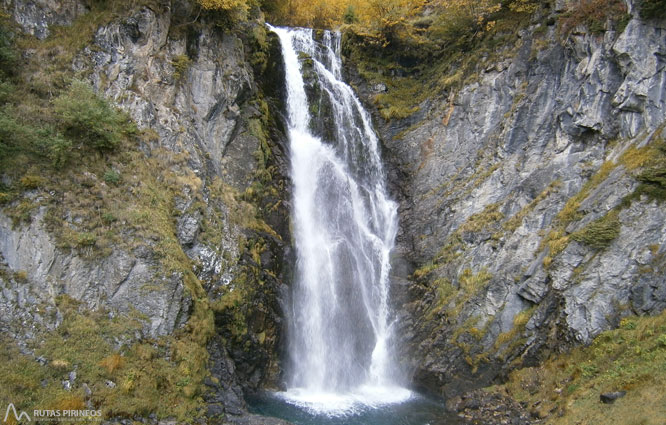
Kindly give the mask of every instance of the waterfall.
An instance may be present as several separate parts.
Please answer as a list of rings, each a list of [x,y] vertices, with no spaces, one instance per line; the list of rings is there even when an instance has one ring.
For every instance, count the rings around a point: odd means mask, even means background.
[[[398,385],[397,371],[391,354],[392,328],[389,304],[389,259],[397,229],[397,205],[387,195],[378,142],[369,117],[351,88],[341,80],[340,33],[324,32],[321,40],[315,41],[312,29],[271,28],[280,38],[285,65],[293,194],[292,219],[297,261],[288,318],[288,390],[281,395],[287,400],[319,413],[344,414],[363,406],[373,406],[404,401],[412,394]]]

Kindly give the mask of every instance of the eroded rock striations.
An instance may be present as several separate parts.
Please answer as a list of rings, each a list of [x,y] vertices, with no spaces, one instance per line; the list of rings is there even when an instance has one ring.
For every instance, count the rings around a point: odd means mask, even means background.
[[[418,113],[400,123],[377,119],[392,169],[391,180],[400,203],[401,230],[393,269],[400,331],[404,338],[401,358],[414,375],[414,384],[448,397],[492,381],[518,365],[530,365],[552,352],[588,342],[601,331],[618,326],[620,319],[629,314],[654,314],[666,308],[666,272],[663,265],[666,248],[666,211],[659,194],[664,185],[647,176],[656,172],[652,161],[663,157],[666,111],[665,22],[640,19],[636,13],[625,28],[594,35],[580,28],[563,38],[556,25],[538,24],[520,32],[517,45],[505,51],[505,59],[496,63],[478,62],[478,77],[455,92],[436,94],[421,105]],[[360,89],[370,104],[374,92],[357,79]]]

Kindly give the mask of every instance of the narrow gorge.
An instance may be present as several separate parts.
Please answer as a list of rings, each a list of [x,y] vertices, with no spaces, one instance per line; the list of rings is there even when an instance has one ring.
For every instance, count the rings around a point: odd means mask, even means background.
[[[0,28],[0,412],[12,406],[41,423],[40,411],[100,412],[90,423],[325,425],[601,423],[661,425],[666,414],[666,262],[666,4],[659,0],[480,1],[386,2],[383,8],[348,2],[283,2],[168,0],[4,0]]]

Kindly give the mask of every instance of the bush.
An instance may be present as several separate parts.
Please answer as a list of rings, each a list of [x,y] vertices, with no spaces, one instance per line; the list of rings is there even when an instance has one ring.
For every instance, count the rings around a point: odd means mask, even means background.
[[[353,24],[358,22],[359,20],[354,7],[353,5],[349,4],[347,7],[343,16],[343,22],[346,24]]]
[[[106,183],[111,184],[117,185],[120,181],[120,174],[114,170],[110,170],[106,171],[103,176],[103,180],[104,179]]]
[[[666,0],[643,0],[640,4],[640,16],[644,19],[661,19],[666,18]]]
[[[197,0],[203,9],[213,12],[223,12],[224,16],[221,17],[231,21],[231,24],[244,21],[247,17],[251,5],[245,0]]]
[[[172,66],[174,67],[174,71],[173,78],[177,81],[183,78],[190,66],[192,61],[188,56],[183,54],[183,55],[176,55],[172,61]]]
[[[26,189],[36,189],[40,187],[45,183],[45,179],[39,176],[31,175],[24,175],[20,180],[20,185]]]
[[[10,76],[15,74],[18,56],[13,46],[9,31],[4,24],[0,23],[0,75]]]
[[[601,250],[609,246],[613,240],[619,236],[621,225],[617,216],[617,213],[613,212],[591,223],[581,230],[572,234],[572,239],[585,244],[595,249]]]
[[[67,137],[84,145],[101,150],[111,150],[117,147],[125,135],[135,130],[126,115],[110,105],[107,101],[97,95],[88,83],[78,80],[74,80],[67,91],[53,101],[56,115]]]
[[[72,148],[72,144],[71,140],[64,138],[60,133],[49,133],[41,140],[44,146],[47,151],[47,155],[57,169],[65,166],[68,160]]]
[[[580,25],[586,26],[592,34],[599,34],[604,32],[606,23],[608,19],[623,19],[628,9],[622,0],[581,0],[572,3],[561,22],[561,29],[564,34],[568,34],[576,27]]]

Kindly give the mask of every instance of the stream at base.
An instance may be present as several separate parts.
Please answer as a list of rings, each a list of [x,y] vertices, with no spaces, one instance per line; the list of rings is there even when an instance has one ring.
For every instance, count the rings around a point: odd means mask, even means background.
[[[371,407],[367,400],[356,403],[351,400],[343,400],[346,406],[350,407],[343,412],[323,413],[318,409],[309,408],[307,404],[297,405],[293,400],[287,401],[284,397],[284,393],[264,393],[247,398],[252,413],[284,419],[296,425],[460,425],[465,424],[457,416],[446,411],[444,404],[414,393],[405,401],[399,403],[385,404]],[[327,406],[331,407],[342,400],[329,399]]]

